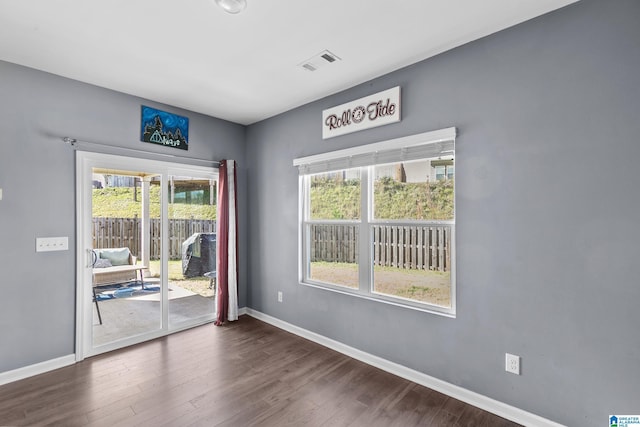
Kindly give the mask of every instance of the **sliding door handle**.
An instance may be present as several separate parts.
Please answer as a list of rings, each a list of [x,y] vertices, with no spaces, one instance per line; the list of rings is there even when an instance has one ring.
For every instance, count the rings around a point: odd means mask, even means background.
[[[92,268],[95,264],[97,260],[97,255],[95,251],[91,249],[86,249],[87,253],[87,258],[86,256],[87,261],[86,268]]]

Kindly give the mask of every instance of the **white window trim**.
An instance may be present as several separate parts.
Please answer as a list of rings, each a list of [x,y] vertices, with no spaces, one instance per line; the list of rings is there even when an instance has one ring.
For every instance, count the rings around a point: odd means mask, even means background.
[[[364,145],[351,148],[333,151],[304,157],[293,159],[293,165],[297,167],[302,166],[307,164],[323,162],[380,151],[399,149],[445,141],[451,141],[456,139],[456,127],[442,129],[408,136]]]
[[[304,236],[306,232],[306,225],[315,222],[306,218],[307,189],[306,180],[308,175],[300,174],[299,179],[299,233],[298,251],[299,271],[298,278],[301,285],[312,287],[364,299],[453,318],[456,317],[456,244],[455,215],[453,221],[433,221],[440,223],[452,225],[451,270],[451,307],[442,307],[399,297],[393,297],[373,292],[368,288],[372,272],[373,266],[370,261],[367,266],[361,266],[359,288],[353,289],[337,285],[306,279],[306,261],[309,248],[304,247],[310,243]],[[300,168],[306,165],[319,163],[382,151],[400,149],[446,141],[455,141],[456,135],[456,127],[443,129],[371,144],[298,158],[293,160],[293,165]],[[366,211],[367,215],[361,210],[363,214],[361,219],[357,221],[338,221],[342,224],[353,222],[364,225],[360,230],[367,230],[359,238],[361,250],[368,245],[370,228],[371,224],[396,223],[401,224],[413,222],[409,220],[392,221],[388,220],[375,220],[371,218],[372,213],[370,185],[366,185],[363,191],[361,199],[363,204],[368,204]],[[362,184],[369,183],[368,175],[374,166],[367,166],[363,168]],[[323,223],[331,221],[317,221]]]

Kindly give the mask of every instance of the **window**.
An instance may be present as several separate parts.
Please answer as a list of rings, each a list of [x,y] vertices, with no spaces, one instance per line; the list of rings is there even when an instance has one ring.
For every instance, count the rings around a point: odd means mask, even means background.
[[[439,160],[434,162],[430,165],[434,168],[432,170],[435,175],[435,180],[453,179],[454,173],[454,169],[453,160]]]
[[[359,285],[358,252],[358,225],[361,214],[361,185],[360,168],[311,175],[307,178],[308,192],[308,214],[307,229],[309,246],[308,257],[308,271],[307,278],[311,281],[356,289]]]
[[[455,208],[454,150],[455,128],[443,130],[295,160],[300,172],[300,279],[302,283],[410,307],[451,315],[455,314]]]

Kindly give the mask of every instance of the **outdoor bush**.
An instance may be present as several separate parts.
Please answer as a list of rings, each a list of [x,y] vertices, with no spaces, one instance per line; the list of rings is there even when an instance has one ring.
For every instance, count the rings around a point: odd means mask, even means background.
[[[130,218],[139,217],[141,213],[141,193],[139,189],[137,191],[137,200],[134,200],[134,189],[131,187],[108,187],[100,189],[94,189],[92,197],[93,209],[93,217]],[[170,218],[182,219],[187,219],[191,218],[212,220],[216,220],[216,206],[205,204],[193,204],[175,203],[169,205],[169,214]],[[160,218],[160,188],[157,184],[150,187],[150,218]]]
[[[442,220],[448,220],[453,218],[453,188],[454,184],[453,180],[441,180],[433,182],[419,183],[406,183],[397,181],[389,177],[383,177],[374,183],[375,218],[388,219]]]
[[[311,183],[311,196],[310,214],[312,219],[360,219],[360,200],[361,188],[359,180],[341,180],[333,178],[315,178]]]
[[[390,219],[447,220],[453,219],[454,207],[454,183],[452,179],[426,183],[407,183],[399,182],[389,177],[383,177],[374,184],[375,210],[375,218]],[[313,179],[311,186],[311,219],[358,219],[360,215],[360,199],[361,189],[359,180],[338,180],[330,178]]]

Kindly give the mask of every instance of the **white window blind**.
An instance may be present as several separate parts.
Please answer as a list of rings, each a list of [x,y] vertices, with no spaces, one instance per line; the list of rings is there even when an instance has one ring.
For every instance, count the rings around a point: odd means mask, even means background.
[[[293,165],[298,167],[300,175],[305,175],[339,170],[358,167],[428,158],[435,158],[453,155],[456,132],[454,127],[381,142],[294,159]]]

